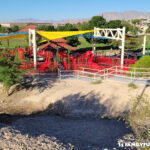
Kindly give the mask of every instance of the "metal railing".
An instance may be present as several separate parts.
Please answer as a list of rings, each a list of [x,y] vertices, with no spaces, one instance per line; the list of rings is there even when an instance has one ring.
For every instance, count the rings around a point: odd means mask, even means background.
[[[61,71],[60,69],[59,76],[60,80],[67,79],[73,79],[74,78],[78,79],[82,79],[86,80],[84,79],[92,81],[95,80],[93,81],[100,80],[105,77],[104,76],[103,74],[102,74],[90,72],[82,70],[65,70]]]
[[[83,67],[79,69],[81,70],[64,70],[59,72],[60,79],[64,79],[73,78],[82,79],[84,78],[92,80],[99,80],[108,79],[121,81],[132,82],[149,83],[150,85],[150,72],[141,72],[138,70],[144,70],[144,69],[148,71],[150,70],[149,68],[133,68],[133,72],[132,70],[131,72],[132,68],[126,67],[121,68],[120,66],[114,66],[110,68],[106,68],[102,70],[101,70],[86,68]]]

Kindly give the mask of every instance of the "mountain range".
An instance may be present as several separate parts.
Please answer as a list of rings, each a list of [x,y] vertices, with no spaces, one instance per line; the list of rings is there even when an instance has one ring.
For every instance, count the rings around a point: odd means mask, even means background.
[[[123,20],[138,19],[145,18],[150,19],[150,12],[146,12],[132,11],[127,11],[123,12],[108,12],[100,13],[96,16],[103,16],[107,21],[114,20]],[[61,20],[57,21],[53,20],[46,20],[30,19],[20,19],[13,21],[10,22],[13,23],[18,23],[16,22],[23,23],[46,23],[50,24],[50,23],[54,25],[69,23],[74,24],[80,22],[82,22],[90,20],[90,18],[83,19],[71,18],[73,19],[65,20]]]
[[[125,20],[138,19],[145,18],[150,19],[150,12],[145,12],[131,11],[127,11],[123,12],[110,12],[100,13],[99,15],[104,17],[107,21],[112,20]]]

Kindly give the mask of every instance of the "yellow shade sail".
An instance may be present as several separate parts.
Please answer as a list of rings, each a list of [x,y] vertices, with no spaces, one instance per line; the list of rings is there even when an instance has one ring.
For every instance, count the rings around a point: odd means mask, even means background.
[[[41,37],[41,40],[37,43],[43,43],[48,41],[49,40],[43,37]]]
[[[5,40],[19,38],[26,38],[28,36],[25,34],[16,34],[14,35],[8,35],[0,36],[0,40]]]
[[[66,37],[71,36],[82,34],[93,32],[95,31],[93,30],[88,30],[84,31],[60,31],[62,32],[57,31],[49,32],[41,31],[37,31],[38,34],[50,40],[52,40]]]

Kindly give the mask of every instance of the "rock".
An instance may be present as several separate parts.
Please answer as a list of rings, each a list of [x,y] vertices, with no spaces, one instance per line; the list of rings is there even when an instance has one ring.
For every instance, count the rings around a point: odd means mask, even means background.
[[[16,90],[17,92],[17,88],[18,89],[20,84],[15,84],[11,86],[9,90],[9,94],[11,94],[15,92]]]

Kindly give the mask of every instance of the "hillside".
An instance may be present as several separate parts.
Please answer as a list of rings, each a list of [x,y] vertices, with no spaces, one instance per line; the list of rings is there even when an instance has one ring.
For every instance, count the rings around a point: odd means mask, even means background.
[[[103,12],[96,15],[100,16],[99,15],[104,17],[107,21],[112,20],[126,20],[135,19],[146,18],[150,19],[150,12],[146,12],[132,11],[125,11],[123,12]],[[75,24],[79,22],[85,22],[91,19],[89,18],[72,18],[65,20],[50,20],[52,19],[47,20],[43,20],[28,18],[30,19],[19,19],[10,21],[12,25],[13,24],[19,24],[17,25],[22,24],[29,23],[33,22],[31,23],[48,24],[52,24],[56,26],[59,24],[64,24],[68,23]]]
[[[99,15],[103,16],[105,19],[109,21],[110,20],[127,20],[134,19],[149,18],[150,20],[150,12],[146,12],[132,11],[126,11],[124,12],[110,12],[100,13]]]

